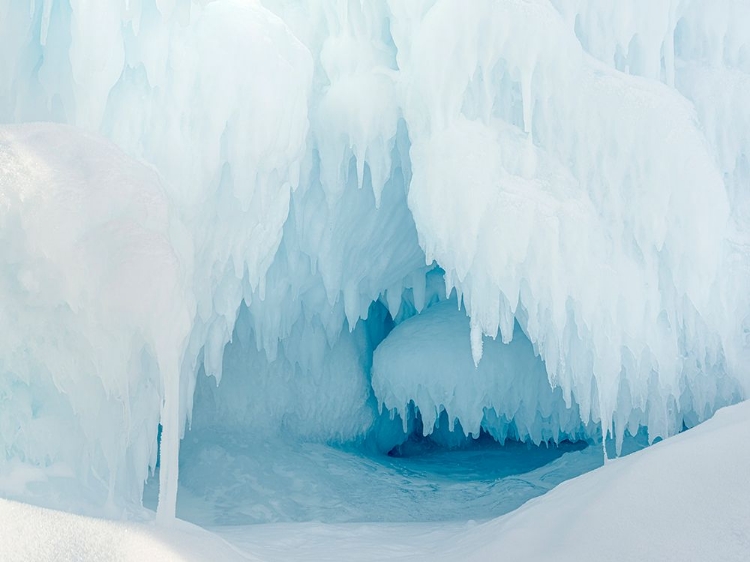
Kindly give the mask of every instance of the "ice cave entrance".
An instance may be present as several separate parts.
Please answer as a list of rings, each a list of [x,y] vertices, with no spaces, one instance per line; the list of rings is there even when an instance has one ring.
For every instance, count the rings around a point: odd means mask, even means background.
[[[566,408],[560,393],[550,389],[542,362],[518,325],[511,344],[487,339],[479,368],[471,360],[468,322],[453,293],[450,299],[430,298],[421,313],[409,309],[408,293],[403,299],[407,312],[394,321],[383,302],[373,302],[367,320],[361,320],[353,331],[343,330],[336,344],[330,348],[321,332],[308,325],[295,329],[272,360],[256,346],[250,310],[242,306],[231,343],[224,350],[221,384],[201,371],[198,375],[191,426],[181,444],[177,516],[206,527],[292,521],[346,522],[483,520],[503,515],[560,483],[603,464],[602,450],[576,433],[579,412]],[[158,494],[158,472],[147,482],[143,505],[155,509]]]

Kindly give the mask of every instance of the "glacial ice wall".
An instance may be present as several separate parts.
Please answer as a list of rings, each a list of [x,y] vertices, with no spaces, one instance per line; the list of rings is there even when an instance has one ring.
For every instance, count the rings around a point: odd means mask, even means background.
[[[137,494],[154,457],[157,419],[163,424],[161,470],[165,512],[173,511],[179,438],[191,421],[268,428],[283,425],[302,438],[351,441],[375,432],[385,448],[399,441],[413,401],[424,419],[437,421],[443,409],[472,433],[479,424],[502,440],[509,432],[535,441],[610,432],[620,444],[625,431],[645,426],[653,440],[702,421],[717,407],[747,395],[750,327],[750,35],[750,6],[741,0],[647,2],[528,0],[345,1],[137,0],[0,0],[0,122],[58,121],[104,136],[160,177],[153,208],[169,207],[159,229],[176,261],[173,271],[148,273],[175,287],[165,299],[148,283],[138,321],[105,313],[129,284],[109,291],[94,278],[79,279],[75,260],[44,273],[102,295],[90,305],[97,322],[81,325],[49,306],[41,313],[117,364],[94,364],[85,378],[69,365],[90,357],[92,352],[51,339],[27,353],[43,366],[27,376],[19,363],[0,356],[7,378],[26,386],[5,394],[14,407],[27,407],[54,389],[80,416],[80,442],[71,446],[28,435],[21,455],[16,435],[32,422],[13,416],[0,432],[8,467],[19,458],[50,466],[58,459],[88,474],[93,469],[118,495],[121,485]],[[100,379],[105,396],[123,396],[124,381],[158,386],[141,415],[143,431],[130,418],[97,426],[85,418],[111,398],[77,406],[77,391]],[[446,340],[461,358],[452,371],[416,367],[431,364],[428,344],[409,350],[409,326],[426,325],[449,296],[456,307],[455,328]],[[112,328],[161,338],[180,366],[134,368],[121,337],[102,341],[108,321]],[[214,420],[191,419],[198,374],[221,378],[229,368],[232,382],[200,397],[216,405]],[[78,452],[131,432],[141,452],[128,459],[105,452],[94,462]],[[6,287],[0,295],[3,329],[8,331],[35,299]],[[31,206],[16,195],[21,176],[6,173],[0,198],[8,218]],[[64,178],[81,158],[38,152],[36,162]],[[35,248],[0,254],[4,270],[16,277]],[[526,416],[499,385],[504,376],[526,390]],[[145,197],[107,183],[113,210]],[[24,143],[4,128],[0,154],[12,154]],[[53,216],[56,232],[78,232],[70,216]],[[459,306],[465,311],[470,355],[465,354]],[[10,219],[0,223],[2,237],[18,233]],[[126,275],[140,279],[141,265],[128,262]],[[377,411],[383,404],[400,412],[400,421]],[[111,147],[91,167],[105,170]],[[47,147],[67,129],[49,129]],[[471,385],[456,376],[477,371]],[[58,409],[56,417],[69,422],[70,411]],[[81,186],[103,183],[75,176]],[[541,364],[548,384],[538,384]]]

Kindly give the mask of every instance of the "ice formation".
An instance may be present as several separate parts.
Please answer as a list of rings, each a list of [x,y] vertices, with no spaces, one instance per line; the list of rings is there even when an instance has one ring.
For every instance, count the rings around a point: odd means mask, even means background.
[[[315,1],[63,0],[0,0],[0,122],[56,121],[75,126],[3,126],[0,133],[0,326],[1,474],[22,462],[101,483],[112,501],[137,501],[148,469],[156,464],[156,433],[161,421],[161,511],[174,513],[179,439],[192,422],[291,434],[302,439],[375,442],[383,451],[403,441],[419,416],[425,433],[440,432],[441,416],[466,432],[538,441],[611,436],[617,441],[645,426],[652,440],[695,425],[720,406],[747,397],[750,320],[750,6],[742,0],[647,2],[540,0]],[[213,407],[213,414],[192,419],[194,397]],[[205,386],[204,374],[215,377],[216,389]]]
[[[68,126],[49,124],[4,126],[0,132],[0,294],[0,358],[0,428],[4,452],[3,462],[11,472],[19,462],[49,468],[52,475],[73,476],[96,501],[139,500],[149,466],[156,464],[156,436],[163,399],[163,418],[178,410],[177,392],[167,395],[179,382],[180,360],[191,328],[194,305],[184,283],[187,274],[173,245],[190,237],[172,216],[156,172],[126,156],[110,142]],[[106,497],[96,497],[97,482],[105,483]]]
[[[459,420],[463,431],[478,438],[483,428],[499,441],[504,443],[510,431],[513,438],[537,443],[576,438],[584,434],[578,408],[565,408],[560,387],[550,388],[544,364],[535,354],[529,341],[518,326],[509,344],[490,339],[484,344],[483,357],[476,368],[471,357],[469,320],[453,301],[443,301],[398,325],[374,352],[372,382],[374,393],[386,408],[398,411],[406,424],[410,402],[420,413],[424,432],[431,433],[444,410],[449,430],[453,432],[455,420]]]

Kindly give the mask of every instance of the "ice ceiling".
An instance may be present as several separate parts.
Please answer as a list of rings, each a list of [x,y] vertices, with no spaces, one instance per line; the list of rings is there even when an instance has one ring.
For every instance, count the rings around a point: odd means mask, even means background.
[[[646,427],[651,441],[701,422],[719,406],[747,397],[750,313],[750,5],[741,0],[604,1],[586,0],[360,1],[0,0],[0,123],[63,122],[0,127],[0,400],[0,471],[27,464],[106,489],[107,502],[140,502],[144,480],[157,461],[157,431],[161,423],[160,512],[168,519],[175,511],[179,441],[188,426],[222,426],[325,442],[372,442],[387,452],[416,428],[445,442],[481,433],[534,442],[622,437]],[[192,420],[196,384],[211,413]],[[218,387],[202,385],[205,376],[215,377]]]

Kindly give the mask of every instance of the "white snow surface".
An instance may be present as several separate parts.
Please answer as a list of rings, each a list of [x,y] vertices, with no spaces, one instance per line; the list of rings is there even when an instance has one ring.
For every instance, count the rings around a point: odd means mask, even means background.
[[[743,445],[750,430],[750,401],[723,409],[704,424],[569,481],[503,517],[484,522],[423,524],[415,523],[326,525],[319,523],[261,525],[217,528],[218,535],[233,545],[234,550],[215,535],[180,522],[170,529],[142,523],[119,523],[88,518],[0,500],[0,522],[4,531],[0,543],[8,562],[60,560],[171,560],[261,560],[265,561],[342,560],[375,561],[387,560],[474,561],[493,559],[536,561],[608,561],[654,560],[679,562],[699,560],[745,561],[750,553],[750,484],[746,476],[750,467],[750,450]]]
[[[219,537],[201,528],[182,521],[173,521],[170,527],[158,526],[152,522],[142,523],[102,520],[33,506],[8,500],[0,499],[0,523],[4,527],[0,545],[4,562],[141,562],[145,560],[157,562],[258,560],[250,555],[241,554],[233,547]]]
[[[450,428],[535,441],[614,436],[618,452],[627,433],[646,428],[652,441],[704,421],[719,407],[747,398],[750,387],[750,78],[750,6],[746,1],[442,0],[316,0],[304,3],[282,0],[0,0],[0,123],[55,121],[68,125],[2,125],[0,138],[0,491],[6,496],[84,512],[79,502],[114,513],[139,506],[144,480],[156,464],[157,432],[161,423],[160,512],[168,520],[176,508],[179,441],[194,420],[197,428],[216,424],[301,440],[363,443],[371,437],[384,452],[405,441],[418,412],[432,434],[445,410]],[[195,390],[204,374],[232,384],[200,395],[214,412],[193,420]],[[456,351],[440,363],[425,356],[446,347]]]

